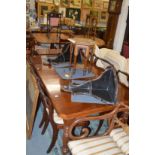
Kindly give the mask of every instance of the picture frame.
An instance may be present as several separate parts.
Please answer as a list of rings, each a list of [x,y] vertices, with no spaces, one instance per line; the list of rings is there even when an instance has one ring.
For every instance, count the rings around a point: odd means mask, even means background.
[[[60,0],[53,0],[54,4],[54,5],[59,6],[60,4]]]
[[[63,7],[59,7],[59,13],[63,14],[62,15],[62,17],[66,17],[66,8],[65,7],[61,8]]]
[[[77,8],[66,8],[66,16],[67,18],[71,18],[75,20],[76,21],[80,21],[81,11],[81,9]]]
[[[29,14],[30,12],[30,3],[26,3],[26,14]]]
[[[108,12],[106,11],[101,11],[99,14],[99,20],[102,24],[103,22],[106,23],[108,19]]]
[[[91,14],[90,13],[90,9],[81,9],[81,22],[84,23],[86,22],[86,19],[87,15]]]
[[[70,0],[70,7],[73,8],[81,8],[81,0]]]
[[[93,3],[93,0],[82,0],[82,8],[91,8]]]
[[[99,17],[99,11],[95,10],[91,10],[90,13],[90,15],[95,17]]]
[[[30,67],[27,62],[26,77],[26,133],[27,139],[30,139],[32,135],[33,126],[34,124],[35,116],[37,108],[38,99],[39,95],[39,91],[35,77],[33,76],[30,70]]]
[[[70,0],[61,0],[60,2],[62,7],[69,7],[70,5]]]
[[[105,2],[104,0],[103,5],[103,10],[108,10],[109,2]]]
[[[46,3],[50,3],[54,4],[53,1],[55,0],[45,0]]]
[[[38,2],[38,6],[37,7],[38,11],[37,14],[38,18],[39,18],[44,16],[44,11],[50,11],[54,8],[54,4],[50,3],[40,2]]]
[[[103,3],[104,5],[103,0],[93,0],[93,8],[95,9],[102,10],[103,8]]]

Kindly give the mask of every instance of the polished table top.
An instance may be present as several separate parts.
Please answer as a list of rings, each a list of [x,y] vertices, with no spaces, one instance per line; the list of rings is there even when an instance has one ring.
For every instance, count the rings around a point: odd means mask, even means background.
[[[46,44],[55,43],[59,43],[59,39],[57,35],[57,33],[48,33],[50,34],[44,33],[33,33],[32,35],[37,43],[42,43]],[[69,35],[61,33],[63,34],[60,35],[60,39],[65,40],[67,40],[69,37]]]
[[[43,43],[47,44],[54,43],[59,43],[59,39],[57,35],[57,33],[49,33],[47,36],[47,33],[32,33],[32,35],[37,43]],[[99,47],[103,47],[105,44],[104,40],[103,40],[99,38],[95,38],[95,40],[89,39],[91,38],[86,38],[82,35],[74,35],[72,38],[71,36],[67,34],[61,33],[60,38],[60,39],[65,41],[69,39],[70,38],[76,40],[80,40],[78,39],[83,40],[84,40],[88,42],[90,41],[90,40],[95,42],[95,44]]]
[[[37,71],[38,76],[40,77],[45,87],[47,93],[49,97],[52,102],[55,109],[59,116],[65,120],[74,119],[78,118],[76,117],[81,117],[96,113],[101,112],[108,112],[112,110],[113,110],[114,106],[112,105],[91,104],[85,103],[75,103],[71,101],[71,97],[70,93],[64,92],[61,90],[61,86],[62,84],[66,84],[70,81],[66,80],[62,80],[57,74],[54,69],[49,66],[41,65],[43,64],[38,64],[37,58],[35,57],[34,57],[31,59]],[[128,100],[128,88],[127,88],[124,86],[119,84],[119,88],[118,99],[119,101]],[[101,73],[101,72],[102,71],[94,66],[93,67],[92,69],[95,74],[98,75]]]

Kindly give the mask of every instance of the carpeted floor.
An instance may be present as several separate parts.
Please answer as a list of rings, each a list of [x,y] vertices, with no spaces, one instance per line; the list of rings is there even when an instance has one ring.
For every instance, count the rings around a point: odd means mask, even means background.
[[[39,128],[39,124],[42,116],[42,107],[40,107],[37,113],[36,118],[34,125],[33,133],[32,134],[32,138],[30,140],[26,140],[26,155],[47,155],[46,151],[51,141],[50,138],[52,135],[52,127],[49,125],[44,135],[41,135],[41,131],[43,131]],[[61,151],[62,145],[62,138],[63,130],[59,130],[58,140],[57,141],[54,148],[53,149],[49,154],[50,155],[62,155]],[[93,133],[97,127],[98,123],[98,121],[94,121],[90,123],[91,133],[92,135]],[[104,132],[107,127],[107,123],[105,122],[102,127],[99,133],[99,134],[104,133]],[[77,130],[76,133],[79,133],[80,130]]]

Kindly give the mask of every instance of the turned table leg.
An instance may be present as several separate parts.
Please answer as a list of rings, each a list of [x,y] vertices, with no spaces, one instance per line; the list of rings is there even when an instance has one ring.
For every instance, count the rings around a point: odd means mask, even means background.
[[[63,145],[62,152],[63,150],[63,155],[66,155],[68,153],[69,149],[68,148],[68,144],[67,146],[69,139],[69,126],[64,126],[63,140]]]

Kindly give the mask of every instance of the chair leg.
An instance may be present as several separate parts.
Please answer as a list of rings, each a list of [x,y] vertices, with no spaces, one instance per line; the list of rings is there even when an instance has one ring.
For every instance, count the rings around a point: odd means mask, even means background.
[[[39,125],[39,128],[41,128],[46,119],[46,112],[44,107],[44,109],[42,119]]]
[[[47,150],[47,153],[50,153],[55,144],[56,141],[58,136],[58,133],[59,129],[58,131],[56,124],[53,123],[51,124],[53,128],[53,135],[52,140]]]
[[[43,135],[45,132],[48,126],[49,122],[49,121],[50,120],[46,119],[45,124],[41,133]]]

